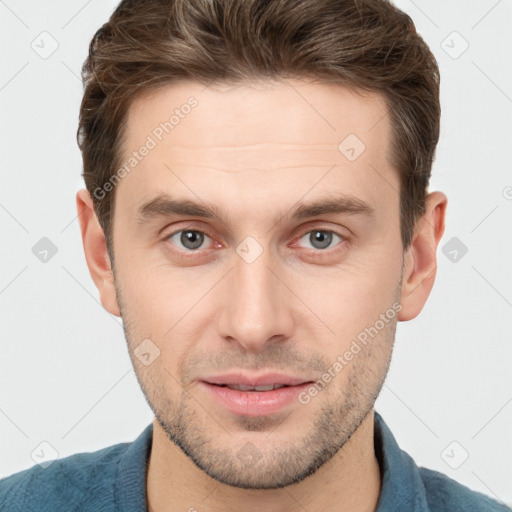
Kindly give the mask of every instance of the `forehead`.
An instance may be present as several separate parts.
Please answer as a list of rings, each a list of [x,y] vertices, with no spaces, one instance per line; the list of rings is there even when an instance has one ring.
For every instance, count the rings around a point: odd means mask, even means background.
[[[125,163],[145,146],[151,148],[137,160],[118,186],[117,194],[121,193],[135,207],[161,193],[177,189],[189,196],[203,196],[211,193],[218,194],[219,202],[234,197],[261,199],[277,196],[285,190],[297,199],[313,186],[317,192],[347,189],[353,195],[365,196],[368,202],[383,202],[388,194],[396,195],[398,188],[398,175],[389,163],[390,127],[385,99],[381,94],[359,93],[339,85],[314,83],[296,80],[286,80],[234,85],[205,86],[194,82],[182,82],[166,86],[133,102],[128,112],[126,135],[123,144]],[[392,190],[382,190],[386,181]]]
[[[169,85],[135,100],[129,108],[127,122],[129,129],[128,142],[135,142],[135,138],[154,132],[162,123],[163,134],[159,145],[174,144],[178,152],[186,152],[187,148],[195,145],[208,146],[220,157],[224,153],[228,154],[238,147],[267,143],[269,151],[292,152],[296,149],[292,145],[299,145],[301,150],[325,150],[328,144],[332,150],[349,133],[354,133],[362,140],[385,145],[389,128],[389,121],[386,117],[387,107],[383,95],[353,90],[339,85],[314,83],[296,80],[286,80],[232,85],[216,85],[206,86],[192,82],[183,82]],[[258,151],[259,147],[247,148],[243,152]],[[190,139],[190,131],[194,131],[194,140]],[[279,148],[270,146],[277,143],[282,144]],[[195,106],[189,107],[191,97]],[[288,149],[283,144],[291,144]]]

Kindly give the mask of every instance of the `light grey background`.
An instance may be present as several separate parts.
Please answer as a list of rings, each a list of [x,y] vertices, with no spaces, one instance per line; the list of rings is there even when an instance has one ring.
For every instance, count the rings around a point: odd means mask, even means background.
[[[0,71],[0,130],[2,186],[0,190],[1,261],[0,292],[2,351],[0,365],[0,478],[28,467],[53,455],[60,457],[134,439],[153,418],[139,388],[126,349],[121,322],[103,309],[85,263],[75,208],[75,192],[84,186],[81,177],[81,158],[75,138],[81,92],[80,69],[94,31],[107,19],[117,2],[101,0],[35,2],[0,1],[1,66]],[[442,130],[430,190],[441,190],[448,195],[447,229],[439,247],[436,287],[418,319],[399,324],[393,362],[376,408],[388,423],[402,448],[421,465],[446,473],[465,485],[506,502],[512,502],[512,269],[512,173],[509,155],[512,143],[512,77],[510,55],[512,48],[512,1],[401,0],[395,3],[409,14],[438,59],[442,78]],[[57,253],[42,263],[31,250],[45,236],[57,247]],[[469,249],[463,256],[461,242]]]

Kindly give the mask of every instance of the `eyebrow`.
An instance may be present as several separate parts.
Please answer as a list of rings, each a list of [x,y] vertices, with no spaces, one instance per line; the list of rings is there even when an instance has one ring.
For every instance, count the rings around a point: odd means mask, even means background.
[[[143,223],[155,218],[178,216],[192,216],[215,220],[227,224],[225,213],[215,205],[204,202],[195,202],[189,199],[183,199],[173,198],[167,194],[162,194],[141,205],[136,212],[136,222]],[[334,214],[346,214],[351,215],[360,214],[372,219],[375,218],[375,210],[371,205],[354,196],[342,194],[343,195],[331,196],[308,203],[301,203],[291,209],[289,213],[278,216],[279,221],[284,217],[293,220],[302,220],[319,215]]]

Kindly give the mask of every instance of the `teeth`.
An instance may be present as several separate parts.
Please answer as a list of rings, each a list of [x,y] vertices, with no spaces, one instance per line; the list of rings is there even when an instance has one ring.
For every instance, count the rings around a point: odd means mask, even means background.
[[[268,391],[286,386],[287,385],[276,384],[272,385],[260,386],[251,386],[231,384],[229,384],[225,385],[231,389],[242,391]]]

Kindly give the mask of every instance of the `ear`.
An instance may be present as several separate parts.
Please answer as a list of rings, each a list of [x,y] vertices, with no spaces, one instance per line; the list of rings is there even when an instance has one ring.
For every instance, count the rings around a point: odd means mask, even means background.
[[[435,280],[437,265],[436,250],[445,228],[445,215],[447,203],[447,196],[438,190],[427,195],[425,212],[416,223],[411,244],[407,250],[404,259],[404,270],[401,300],[402,308],[398,315],[398,321],[405,321],[413,319],[421,312],[432,289]]]
[[[79,219],[82,239],[86,261],[92,278],[99,292],[102,305],[107,311],[116,316],[121,316],[119,307],[117,301],[110,258],[108,254],[104,233],[95,213],[92,199],[89,193],[86,189],[82,189],[77,192],[76,199],[77,210]]]

